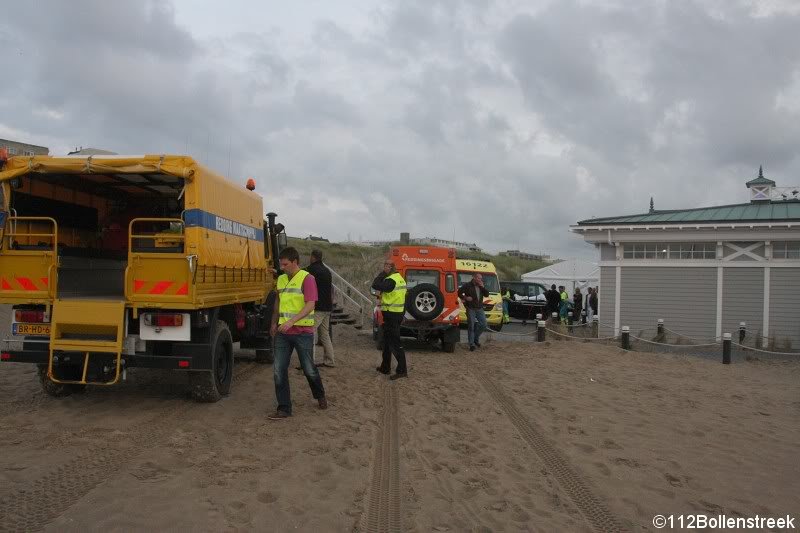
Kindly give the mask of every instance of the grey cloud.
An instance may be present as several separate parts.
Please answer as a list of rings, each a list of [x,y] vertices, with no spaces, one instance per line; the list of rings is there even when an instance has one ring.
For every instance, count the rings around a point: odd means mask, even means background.
[[[16,44],[23,54],[4,54],[14,81],[0,86],[0,125],[60,140],[65,146],[92,144],[122,152],[185,151],[225,173],[230,155],[232,176],[254,175],[270,207],[286,218],[291,234],[312,233],[342,240],[348,233],[374,239],[406,231],[456,237],[496,249],[519,247],[562,255],[589,253],[578,238],[567,236],[567,225],[583,218],[644,211],[652,194],[661,209],[744,200],[743,182],[763,163],[769,176],[786,184],[800,174],[798,114],[775,107],[776,97],[799,75],[800,23],[797,13],[753,18],[750,6],[716,1],[713,16],[705,2],[632,2],[609,6],[582,1],[557,1],[529,15],[528,4],[485,0],[382,3],[368,16],[369,25],[357,31],[344,19],[316,21],[309,35],[294,35],[275,18],[261,32],[202,36],[186,17],[203,15],[174,13],[169,2],[84,2],[23,3],[17,20],[0,22],[0,39]],[[295,198],[292,210],[275,203],[275,198]]]

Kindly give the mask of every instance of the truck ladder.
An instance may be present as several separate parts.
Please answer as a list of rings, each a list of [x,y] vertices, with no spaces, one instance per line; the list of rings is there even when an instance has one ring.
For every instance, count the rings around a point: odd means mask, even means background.
[[[48,378],[56,383],[77,384],[113,385],[119,380],[121,372],[121,361],[125,332],[125,300],[57,299],[53,303],[48,371]],[[54,358],[63,353],[79,353],[83,355],[83,366],[80,380],[67,380],[57,378],[54,371]],[[114,372],[113,379],[109,381],[87,381],[91,354],[111,354],[114,358]]]

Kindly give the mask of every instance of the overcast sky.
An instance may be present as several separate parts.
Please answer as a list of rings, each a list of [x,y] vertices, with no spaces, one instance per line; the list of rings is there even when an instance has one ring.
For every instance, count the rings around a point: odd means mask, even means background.
[[[401,231],[474,242],[492,251],[515,248],[562,257],[594,257],[594,251],[567,227],[584,218],[645,212],[652,195],[658,210],[748,201],[744,182],[756,175],[759,164],[779,186],[800,185],[800,3],[792,0],[624,1],[539,0],[307,1],[179,0],[170,1],[32,0],[18,3],[1,19],[0,137],[49,146],[53,155],[88,145],[124,153],[186,153],[241,182],[253,175],[268,209],[278,212],[292,236],[321,235],[332,240],[396,238]]]

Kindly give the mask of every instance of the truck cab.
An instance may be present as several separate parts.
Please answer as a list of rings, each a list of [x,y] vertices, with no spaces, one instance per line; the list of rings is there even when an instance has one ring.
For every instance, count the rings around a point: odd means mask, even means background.
[[[455,253],[454,249],[426,246],[399,246],[390,248],[389,257],[394,263],[398,272],[406,281],[407,293],[401,335],[416,338],[423,341],[439,341],[445,352],[452,353],[460,338],[459,327],[459,308],[457,294],[457,277]],[[373,329],[374,337],[380,349],[382,345],[382,317],[379,301],[374,313]]]

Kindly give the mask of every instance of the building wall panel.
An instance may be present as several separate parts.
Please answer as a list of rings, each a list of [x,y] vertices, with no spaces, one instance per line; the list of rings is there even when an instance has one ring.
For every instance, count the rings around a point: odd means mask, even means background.
[[[800,267],[796,268],[770,268],[770,318],[769,337],[774,340],[776,349],[800,349]]]
[[[637,336],[641,334],[648,339],[654,337],[658,318],[664,319],[667,328],[685,335],[712,341],[716,332],[717,267],[623,267],[621,277],[621,326],[630,326],[632,334]]]

